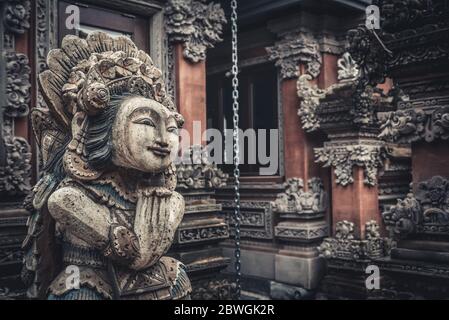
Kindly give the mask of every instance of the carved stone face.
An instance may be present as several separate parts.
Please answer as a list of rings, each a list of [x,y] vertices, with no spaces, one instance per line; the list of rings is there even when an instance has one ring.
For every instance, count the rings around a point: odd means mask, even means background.
[[[171,164],[177,153],[179,146],[178,127],[173,113],[156,101],[141,97],[131,97],[124,100],[118,109],[112,132],[113,154],[113,163],[118,166],[126,168],[132,168],[143,172],[152,173],[158,173],[164,171]]]

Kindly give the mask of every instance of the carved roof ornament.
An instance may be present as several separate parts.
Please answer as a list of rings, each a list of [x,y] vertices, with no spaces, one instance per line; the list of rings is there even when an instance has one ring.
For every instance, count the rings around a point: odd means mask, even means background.
[[[379,6],[381,10],[383,18],[382,24],[382,28],[385,28],[388,32],[415,27],[418,24],[423,21],[434,21],[440,18],[444,18],[445,14],[449,13],[449,9],[443,2],[445,1],[433,0],[377,0],[373,3]]]
[[[273,212],[284,213],[292,213],[300,215],[311,215],[315,216],[319,215],[323,215],[327,207],[327,196],[324,190],[321,179],[315,177],[308,180],[308,191],[304,191],[304,184],[302,178],[289,178],[284,184],[285,192],[277,195],[277,199],[273,202],[271,204]]]
[[[399,199],[396,205],[391,207],[386,211],[382,213],[383,220],[392,233],[394,237],[403,238],[413,233],[418,234],[428,234],[445,235],[449,234],[449,181],[441,176],[435,176],[430,179],[419,183],[415,194],[409,193],[405,199]]]
[[[215,44],[222,41],[223,25],[227,23],[224,12],[220,4],[212,3],[207,3],[206,0],[169,0],[165,8],[166,24],[165,26],[170,42],[175,43],[182,43],[184,47],[183,53],[185,58],[195,63],[206,59],[206,50],[215,46]]]
[[[341,81],[345,81],[354,80],[358,78],[360,72],[358,67],[354,60],[352,58],[349,52],[345,52],[340,59],[339,58],[337,62],[338,70],[338,80]]]
[[[302,63],[306,64],[306,70],[308,74],[315,78],[319,75],[322,62],[321,54],[319,50],[319,45],[314,40],[306,38],[302,35],[297,33],[288,33],[280,41],[276,42],[274,46],[266,48],[270,61],[275,61],[275,65],[280,68],[282,79],[289,79],[299,77],[299,64]]]
[[[385,155],[384,149],[381,144],[361,144],[357,143],[351,144],[342,144],[329,142],[322,148],[315,148],[315,152],[316,162],[323,164],[324,167],[333,167],[336,179],[336,183],[340,185],[345,186],[354,182],[353,171],[354,165],[364,169],[364,184],[371,186],[375,186],[377,183],[377,177],[378,169],[383,166],[383,162]]]
[[[310,84],[311,76],[306,74],[299,77],[297,83],[297,94],[302,100],[298,109],[298,114],[302,123],[302,128],[308,132],[312,132],[322,128],[322,123],[334,122],[342,124],[346,121],[352,124],[371,125],[376,122],[374,108],[375,103],[372,97],[375,90],[370,86],[365,86],[363,90],[359,90],[359,84],[361,73],[357,65],[348,52],[345,52],[337,62],[338,68],[338,82],[325,89],[320,89],[315,85]],[[347,108],[341,112],[338,111],[343,108]]]
[[[379,136],[382,139],[393,142],[406,143],[416,142],[422,140],[427,142],[431,142],[437,139],[445,140],[449,140],[449,107],[429,108],[425,109],[409,107],[410,108],[389,112],[386,116],[381,125],[381,132]]]
[[[381,238],[379,231],[379,226],[377,222],[373,220],[366,222],[364,240],[356,239],[354,232],[354,223],[346,220],[336,222],[336,231],[334,237],[325,238],[321,245],[318,248],[320,255],[328,259],[338,259],[347,260],[364,261],[385,256],[390,248],[390,244],[388,238]]]
[[[347,33],[347,50],[355,64],[357,65],[360,72],[360,76],[358,79],[360,89],[368,85],[375,87],[378,83],[383,83],[387,74],[387,68],[386,63],[388,59],[388,54],[384,48],[380,44],[371,31],[367,29],[363,24],[354,29],[349,30]]]
[[[8,31],[13,32],[11,33],[21,34],[25,32],[25,30],[30,28],[29,18],[30,19],[31,4],[30,0],[7,0],[6,3],[3,14],[3,22]]]
[[[229,175],[221,171],[214,162],[214,164],[210,163],[208,157],[207,148],[199,145],[195,145],[188,148],[185,152],[182,158],[182,163],[177,166],[177,185],[179,189],[190,189],[213,188],[219,188],[225,186],[229,177]]]

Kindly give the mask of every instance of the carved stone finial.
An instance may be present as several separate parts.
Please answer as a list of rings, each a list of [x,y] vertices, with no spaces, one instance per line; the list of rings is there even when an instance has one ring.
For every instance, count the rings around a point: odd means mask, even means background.
[[[308,132],[312,132],[317,130],[320,126],[319,119],[316,114],[316,110],[320,103],[320,99],[325,98],[325,90],[320,89],[315,85],[311,85],[309,81],[312,80],[312,76],[308,74],[304,74],[299,77],[297,83],[297,94],[302,100],[299,105],[298,111],[298,115],[302,123],[302,128]]]
[[[386,65],[387,57],[387,52],[381,46],[373,34],[363,24],[354,29],[349,30],[347,34],[348,47],[348,51],[351,57],[357,65],[360,70],[360,72],[358,80],[361,88],[367,85],[375,86],[380,83],[383,83],[387,74],[387,69]]]
[[[359,75],[359,69],[357,65],[348,52],[345,52],[341,58],[337,60],[338,70],[338,80],[341,81],[355,80]]]
[[[173,43],[178,42],[183,43],[184,49],[183,53],[184,57],[195,63],[205,59],[206,57],[206,50],[215,46],[215,44],[222,41],[221,34],[222,36],[223,26],[227,21],[225,17],[224,11],[219,4],[211,3],[207,4],[205,0],[169,0],[165,9],[166,23],[166,31],[169,37],[169,41]]]
[[[287,79],[294,78],[299,76],[299,63],[305,63],[307,67],[307,73],[311,75],[314,78],[319,75],[322,61],[322,58],[320,53],[318,44],[313,40],[305,38],[299,34],[295,33],[291,33],[286,35],[272,47],[265,48],[269,55],[270,60],[275,61],[275,65],[280,68],[282,79]]]
[[[315,148],[316,163],[322,163],[324,167],[333,167],[336,179],[336,183],[343,186],[353,183],[353,167],[356,166],[364,168],[364,183],[370,186],[375,186],[377,183],[377,177],[378,169],[383,165],[384,153],[384,149],[379,145],[370,145],[358,144],[342,145],[329,143],[322,148]]]

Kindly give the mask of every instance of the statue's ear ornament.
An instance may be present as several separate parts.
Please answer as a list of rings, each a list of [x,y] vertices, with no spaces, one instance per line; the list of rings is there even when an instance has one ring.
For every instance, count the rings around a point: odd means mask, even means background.
[[[102,32],[93,32],[85,39],[70,35],[65,37],[62,42],[61,49],[52,49],[48,55],[47,61],[48,69],[40,74],[39,83],[42,95],[48,107],[50,118],[68,137],[70,141],[64,156],[64,167],[68,174],[79,179],[86,180],[96,179],[103,173],[90,167],[86,161],[85,141],[88,123],[87,118],[97,114],[108,108],[112,97],[127,94],[142,96],[157,101],[176,114],[176,108],[166,93],[161,71],[155,67],[153,62],[149,55],[142,51],[126,36],[112,37]],[[183,122],[182,116],[178,114],[177,123],[181,126]]]

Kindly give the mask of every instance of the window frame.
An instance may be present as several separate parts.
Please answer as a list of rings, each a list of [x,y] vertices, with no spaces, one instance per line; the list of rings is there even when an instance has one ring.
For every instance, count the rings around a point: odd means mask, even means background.
[[[278,68],[275,68],[276,72],[275,77],[277,98],[275,103],[276,108],[278,136],[278,149],[279,153],[278,158],[278,173],[272,176],[254,175],[255,174],[241,176],[242,182],[248,183],[255,182],[281,183],[285,174],[284,165],[284,146],[282,96],[281,83],[282,79]],[[241,60],[239,65],[240,71],[246,69],[255,67],[255,68],[270,64],[274,67],[273,62],[269,61],[267,56],[260,56]],[[231,64],[222,64],[207,69],[207,78],[208,80],[213,76],[221,74],[226,74],[231,68]],[[223,86],[221,86],[218,110],[220,119],[223,119],[224,115],[223,102]],[[223,132],[223,124],[221,121],[218,127],[214,127],[212,128],[217,129]],[[209,81],[207,81],[206,84],[206,95],[208,92],[208,85]],[[207,128],[210,128],[207,120],[208,124]],[[207,100],[209,104],[209,99],[207,99]]]

